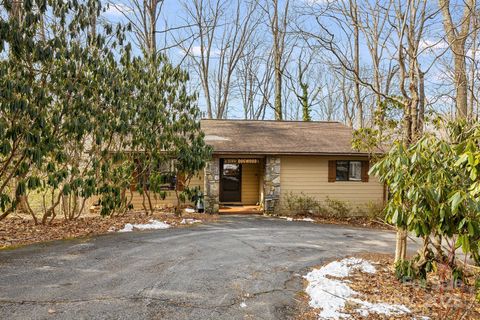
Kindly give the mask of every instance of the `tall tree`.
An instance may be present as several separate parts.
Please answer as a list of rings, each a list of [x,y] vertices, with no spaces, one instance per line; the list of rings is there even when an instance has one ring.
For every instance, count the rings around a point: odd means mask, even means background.
[[[464,3],[463,14],[458,23],[455,23],[452,16],[450,5],[450,0],[438,0],[443,17],[443,24],[450,50],[452,52],[454,64],[454,83],[456,95],[455,96],[456,114],[458,118],[466,118],[469,116],[468,109],[468,86],[466,60],[466,42],[472,30],[472,16],[476,9],[476,0],[466,0]]]
[[[276,120],[283,120],[283,111],[282,98],[284,73],[286,65],[286,55],[288,55],[286,48],[286,37],[288,24],[290,0],[284,0],[283,6],[280,0],[275,0],[271,1],[266,1],[264,5],[269,18],[269,25],[272,35],[273,69],[274,67],[274,111]]]
[[[223,118],[227,116],[228,106],[234,86],[235,75],[239,64],[245,55],[246,47],[252,40],[255,30],[259,23],[258,8],[258,2],[245,3],[239,0],[196,0],[183,3],[188,16],[192,41],[188,46],[182,45],[183,50],[195,66],[195,71],[199,77],[207,108],[207,117],[212,118]]]
[[[117,9],[130,24],[133,31],[135,41],[138,47],[148,55],[156,54],[158,49],[157,46],[157,34],[168,32],[168,30],[159,30],[158,24],[161,12],[164,4],[164,0],[129,0],[125,3],[109,2],[109,5]]]

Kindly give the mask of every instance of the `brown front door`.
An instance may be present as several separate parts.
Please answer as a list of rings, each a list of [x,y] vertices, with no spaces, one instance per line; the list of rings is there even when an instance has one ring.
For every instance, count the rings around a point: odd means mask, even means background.
[[[224,159],[220,159],[220,202],[232,203],[235,202],[241,202],[241,179],[242,165],[237,163],[225,163]]]

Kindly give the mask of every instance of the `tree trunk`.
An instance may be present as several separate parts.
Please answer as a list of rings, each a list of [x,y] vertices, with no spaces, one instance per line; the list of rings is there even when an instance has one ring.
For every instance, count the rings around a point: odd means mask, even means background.
[[[470,32],[471,18],[476,6],[476,0],[466,0],[464,3],[464,7],[463,14],[460,20],[458,27],[454,25],[453,19],[450,10],[450,0],[439,0],[439,4],[442,12],[444,28],[450,49],[452,53],[454,62],[454,82],[456,94],[455,99],[456,113],[456,117],[466,119],[468,116],[468,87],[465,56],[465,44]]]
[[[417,124],[417,133],[419,137],[423,135],[424,128],[425,114],[425,86],[424,73],[420,70],[418,70],[419,86],[419,102]]]
[[[284,39],[286,30],[280,30],[279,23],[279,0],[273,0],[273,18],[271,29],[272,27],[273,43],[274,76],[275,85],[274,88],[274,102],[275,120],[283,120],[282,103],[282,85],[283,75],[282,60],[284,48]],[[287,13],[288,7],[288,2],[287,2],[284,14],[286,16],[282,19],[285,21]]]
[[[464,119],[468,117],[467,90],[468,85],[467,80],[466,72],[465,51],[463,47],[458,47],[456,52],[462,51],[463,53],[459,54],[455,54],[454,63],[455,72],[454,73],[454,79],[456,90],[456,117]]]
[[[394,262],[397,263],[406,259],[407,241],[407,233],[404,229],[399,227],[397,230],[396,239],[396,243],[395,258]]]
[[[350,6],[351,6],[352,14],[351,12],[354,34],[354,66],[355,72],[358,76],[355,81],[355,103],[357,107],[358,117],[358,124],[359,128],[363,128],[364,124],[363,105],[361,97],[360,86],[358,79],[360,75],[360,57],[359,34],[358,13],[358,9],[356,1],[351,1]]]
[[[158,4],[159,6],[158,0],[152,0],[150,1],[149,14],[149,21],[150,25],[149,30],[150,35],[149,36],[149,51],[150,55],[155,55],[157,50],[156,39],[156,34],[157,14],[157,10]]]

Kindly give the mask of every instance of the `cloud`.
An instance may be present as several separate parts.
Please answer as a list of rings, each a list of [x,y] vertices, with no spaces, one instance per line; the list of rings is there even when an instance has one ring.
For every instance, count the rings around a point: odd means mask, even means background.
[[[319,5],[321,6],[331,4],[336,2],[338,0],[305,0],[305,2],[309,5]]]
[[[448,44],[446,41],[442,40],[426,39],[422,39],[419,44],[419,49],[422,50],[429,50],[433,51],[438,50],[443,50],[447,48],[448,48]]]
[[[104,13],[105,15],[114,16],[123,16],[124,14],[128,14],[132,12],[132,9],[128,6],[122,3],[108,3],[105,7],[106,7],[106,9]]]

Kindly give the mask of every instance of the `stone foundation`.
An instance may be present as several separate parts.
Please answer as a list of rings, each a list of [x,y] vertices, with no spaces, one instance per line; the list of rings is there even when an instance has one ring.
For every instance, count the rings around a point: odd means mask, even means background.
[[[264,194],[265,200],[264,207],[266,211],[268,208],[267,200],[272,198],[275,204],[273,211],[274,212],[278,210],[280,197],[280,178],[281,162],[280,157],[271,156],[267,156],[265,160],[265,166],[264,189]]]
[[[205,168],[204,195],[204,199],[205,211],[208,213],[219,213],[219,194],[220,184],[219,186],[220,178],[220,167],[219,158],[213,158],[212,160],[208,161]]]

